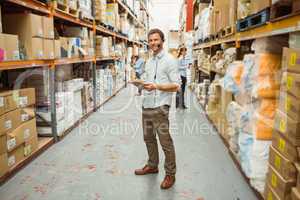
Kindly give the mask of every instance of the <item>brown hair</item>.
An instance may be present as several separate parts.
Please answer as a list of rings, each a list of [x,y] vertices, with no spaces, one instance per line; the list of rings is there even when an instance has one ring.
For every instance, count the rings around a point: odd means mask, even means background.
[[[163,42],[165,41],[164,33],[159,29],[151,29],[148,34],[148,39],[150,35],[158,33],[156,34],[159,34],[160,37]]]
[[[184,50],[187,51],[187,48],[185,46],[181,46],[183,47],[180,47],[179,52],[177,56],[178,59],[182,54],[183,49]]]

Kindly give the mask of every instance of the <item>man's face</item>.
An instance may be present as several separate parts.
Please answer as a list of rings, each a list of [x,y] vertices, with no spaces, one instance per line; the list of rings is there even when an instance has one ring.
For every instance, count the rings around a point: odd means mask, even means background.
[[[158,33],[154,33],[154,34],[149,35],[148,41],[150,49],[152,50],[154,54],[158,53],[163,47],[163,42]]]

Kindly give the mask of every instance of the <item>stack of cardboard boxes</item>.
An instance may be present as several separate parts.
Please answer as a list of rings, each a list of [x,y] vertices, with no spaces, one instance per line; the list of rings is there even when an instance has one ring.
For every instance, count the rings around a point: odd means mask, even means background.
[[[107,4],[106,0],[93,0],[94,2],[93,4],[94,8],[95,20],[102,23],[106,24],[107,23],[106,20],[106,2]]]
[[[54,50],[54,31],[53,18],[47,17],[43,17],[38,15],[27,13],[19,13],[17,14],[5,14],[3,17],[3,31],[6,33],[18,35],[19,41],[21,59],[29,60],[40,59],[54,59],[56,56]]]
[[[120,18],[118,10],[119,10],[118,5],[118,3],[108,3],[106,8],[107,24],[115,28],[115,30],[119,31],[120,29]]]
[[[35,104],[35,93],[33,88],[29,88],[25,89],[2,92],[0,94],[0,176],[3,176],[8,170],[13,168],[21,161],[26,157],[32,154],[38,147],[38,141],[36,127],[35,113],[34,108],[30,107]]]
[[[297,180],[297,170],[296,165],[299,165],[300,129],[300,105],[299,101],[300,95],[300,66],[296,60],[299,60],[300,52],[294,49],[284,48],[282,65],[283,71],[281,86],[279,105],[276,113],[275,122],[275,130],[273,134],[273,139],[272,146],[270,149],[269,165],[268,180],[265,191],[265,195],[267,199],[272,199],[285,200],[290,198],[291,196],[292,187],[296,186]],[[299,198],[300,185],[298,184],[297,188],[293,189],[293,200],[298,200]]]

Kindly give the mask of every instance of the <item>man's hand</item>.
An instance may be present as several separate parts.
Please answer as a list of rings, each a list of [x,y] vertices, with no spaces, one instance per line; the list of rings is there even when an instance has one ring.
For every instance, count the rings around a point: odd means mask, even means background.
[[[152,83],[145,83],[144,85],[144,89],[148,91],[152,91],[158,89],[156,84]]]

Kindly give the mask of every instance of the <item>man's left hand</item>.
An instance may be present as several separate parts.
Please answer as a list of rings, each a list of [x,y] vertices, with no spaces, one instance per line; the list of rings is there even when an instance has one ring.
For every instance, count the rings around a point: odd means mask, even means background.
[[[148,91],[152,91],[157,89],[157,85],[153,83],[147,83],[145,84],[144,85],[144,89],[146,89]]]

